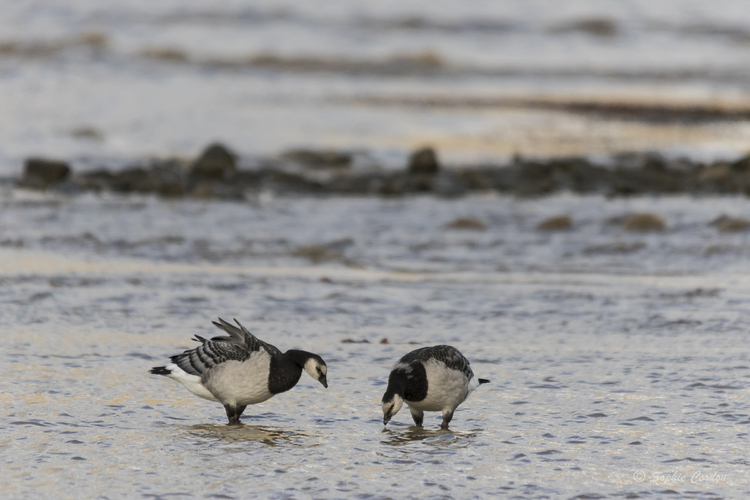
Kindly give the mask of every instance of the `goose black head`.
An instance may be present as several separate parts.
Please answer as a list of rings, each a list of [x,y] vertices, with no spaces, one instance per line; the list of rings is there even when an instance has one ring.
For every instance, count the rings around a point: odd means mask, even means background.
[[[304,365],[304,370],[314,379],[318,381],[326,388],[328,387],[327,380],[327,366],[323,359],[319,356],[312,353]]]

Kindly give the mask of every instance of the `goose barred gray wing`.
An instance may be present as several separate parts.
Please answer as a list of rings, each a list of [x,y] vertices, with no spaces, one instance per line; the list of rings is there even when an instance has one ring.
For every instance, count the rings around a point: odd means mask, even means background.
[[[443,362],[447,368],[461,372],[470,380],[474,375],[469,362],[456,348],[446,345],[437,345],[439,346],[428,347],[417,349],[404,356],[399,362],[409,364],[419,361],[424,363],[431,359],[434,359]]]
[[[194,340],[201,342],[201,346],[171,357],[171,361],[187,373],[192,375],[201,376],[208,370],[219,364],[231,360],[243,362],[248,359],[253,352],[263,349],[273,356],[281,356],[281,352],[277,348],[258,339],[237,321],[239,328],[232,325],[219,318],[220,323],[212,322],[218,327],[227,332],[229,336],[218,336],[208,340],[196,334]]]
[[[250,357],[251,352],[243,348],[226,341],[213,339],[209,340],[196,336],[196,340],[202,342],[202,345],[192,350],[187,350],[181,354],[170,357],[171,361],[188,374],[199,376],[215,366],[228,360],[245,361]]]
[[[250,351],[248,352],[259,351],[262,347],[273,357],[281,356],[282,352],[274,346],[262,341],[255,336],[235,319],[234,320],[239,327],[233,325],[219,318],[219,322],[211,322],[217,327],[228,333],[230,337],[215,337],[211,339],[214,341],[220,341],[229,342]],[[204,340],[197,336],[195,336],[202,341]]]

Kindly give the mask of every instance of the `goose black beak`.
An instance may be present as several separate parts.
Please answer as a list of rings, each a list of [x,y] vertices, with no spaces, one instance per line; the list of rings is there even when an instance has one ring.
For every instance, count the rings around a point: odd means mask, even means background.
[[[319,378],[319,382],[325,387],[323,388],[328,388],[328,386],[327,379],[325,375],[323,375]]]
[[[392,417],[392,416],[389,411],[389,413],[385,414],[383,419],[383,423],[385,426],[389,422]]]

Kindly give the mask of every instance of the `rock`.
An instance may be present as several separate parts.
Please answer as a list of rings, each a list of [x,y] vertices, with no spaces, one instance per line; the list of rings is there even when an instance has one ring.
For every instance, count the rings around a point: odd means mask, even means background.
[[[572,229],[573,225],[572,218],[568,215],[558,215],[546,219],[538,224],[537,227],[538,230],[547,231],[563,231]]]
[[[153,193],[166,197],[182,197],[186,192],[185,163],[177,159],[152,159],[139,164],[114,172],[102,169],[83,172],[74,176],[70,184],[73,188],[85,191],[111,191],[125,193]]]
[[[214,143],[207,147],[198,159],[193,163],[190,173],[190,177],[194,179],[209,180],[225,180],[232,177],[236,170],[236,155],[224,146],[218,143]]]
[[[114,174],[108,170],[101,169],[85,172],[76,175],[73,179],[74,185],[79,189],[86,191],[97,191],[95,192],[111,190],[112,181],[114,177]]]
[[[732,165],[720,161],[699,166],[695,170],[695,182],[700,192],[716,194],[719,193],[732,193],[741,192],[744,184],[743,179],[747,174],[741,170],[735,169]]]
[[[206,199],[216,199],[224,201],[242,201],[246,199],[242,185],[222,182],[199,182],[192,187],[188,194],[193,198]]]
[[[28,159],[19,185],[39,190],[63,181],[63,189],[155,193],[166,196],[190,196],[242,200],[249,194],[267,190],[282,195],[296,194],[405,196],[420,193],[451,197],[482,191],[512,193],[519,196],[541,196],[562,191],[577,193],[596,193],[610,196],[661,193],[714,194],[750,194],[750,155],[731,162],[704,163],[669,159],[654,153],[622,154],[613,157],[614,164],[597,164],[583,157],[566,157],[538,160],[515,158],[513,163],[469,165],[454,169],[440,169],[433,148],[426,148],[413,152],[406,170],[387,169],[374,163],[365,168],[347,168],[359,158],[358,153],[302,149],[291,150],[278,157],[261,159],[253,168],[238,171],[236,155],[220,144],[212,144],[192,163],[178,159],[142,161],[124,170],[91,170],[73,175],[66,163],[35,158]],[[635,218],[625,225],[623,216],[615,224],[630,230],[659,230],[664,228],[663,222],[650,225],[650,229],[635,229],[644,225],[643,219]],[[538,224],[538,230],[565,230],[566,221],[561,219]],[[94,138],[96,130],[80,129],[80,137]]]
[[[732,246],[726,245],[710,245],[706,250],[704,254],[707,257],[711,257],[715,255],[722,255],[730,253],[737,250],[737,248]]]
[[[466,192],[466,187],[460,176],[450,172],[443,171],[436,176],[432,185],[432,189],[435,194],[445,197],[458,197],[464,195]]]
[[[582,250],[583,255],[608,254],[628,254],[640,251],[648,246],[643,242],[615,242],[613,243],[588,246]]]
[[[121,192],[156,193],[166,197],[179,197],[185,194],[184,177],[182,167],[178,161],[174,160],[154,161],[150,164],[131,167],[115,173],[111,179],[109,187],[112,191]]]
[[[190,58],[187,52],[180,49],[167,47],[154,47],[150,48],[147,48],[140,53],[141,56],[148,59],[178,63],[184,63],[189,62]]]
[[[391,196],[400,196],[409,192],[408,179],[409,175],[402,172],[394,172],[384,176],[373,184],[378,195],[390,197]]]
[[[415,175],[408,175],[403,178],[404,183],[403,186],[406,193],[429,193],[434,192],[435,182],[436,176],[424,174],[417,174]]]
[[[742,218],[734,218],[724,215],[723,215],[712,221],[711,225],[715,226],[720,232],[742,232],[750,230],[750,220]]]
[[[637,232],[662,231],[666,228],[666,224],[663,218],[657,215],[649,213],[639,213],[630,215],[624,218],[622,224],[624,230]]]
[[[331,194],[344,194],[355,195],[378,194],[386,183],[388,179],[388,175],[384,172],[365,172],[354,175],[338,175],[331,178],[325,185],[325,190]]]
[[[25,160],[23,177],[20,182],[21,186],[33,189],[46,189],[50,186],[61,182],[65,180],[69,177],[71,171],[68,164],[61,161],[38,158],[29,158]]]
[[[589,18],[567,23],[555,25],[549,29],[554,33],[564,33],[579,32],[598,37],[612,37],[617,35],[618,31],[618,27],[615,21],[608,18]]]
[[[213,186],[211,183],[200,183],[195,185],[190,192],[190,196],[195,197],[193,198],[208,199],[213,198],[215,194]]]
[[[90,140],[99,141],[103,140],[104,136],[100,131],[92,127],[88,126],[84,126],[82,127],[76,128],[71,131],[71,135],[76,138],[81,139],[86,139]]]
[[[731,172],[730,166],[724,163],[714,163],[716,164],[707,165],[700,171],[698,179],[699,181],[706,182],[706,181],[720,183],[725,183],[731,180],[732,170]]]
[[[150,168],[150,173],[155,187],[154,191],[159,194],[166,197],[180,197],[184,195],[186,190],[185,182],[184,167],[178,160],[167,160],[154,163]]]
[[[527,197],[545,195],[554,192],[556,187],[554,177],[553,179],[554,166],[547,163],[530,162],[525,164],[516,165],[517,174],[514,179],[513,192],[516,196]]]
[[[585,158],[577,157],[566,157],[550,160],[548,164],[551,170],[550,173],[551,180],[554,184],[554,191],[567,190],[578,193],[587,193],[606,190],[606,186],[610,184],[611,173],[608,169],[601,166],[593,165],[590,161]]]
[[[310,179],[301,174],[276,170],[267,170],[264,174],[259,183],[262,187],[278,193],[315,193],[324,191],[324,187],[322,183],[314,179]]]
[[[731,164],[731,168],[736,171],[741,172],[750,172],[750,155],[745,155]]]
[[[660,167],[658,163],[650,163],[639,169],[633,170],[618,168],[614,170],[610,188],[612,194],[623,195],[635,195],[649,193],[674,193],[685,192],[687,187],[685,174],[664,168]]]
[[[344,238],[323,244],[303,245],[298,247],[291,252],[291,256],[304,258],[308,259],[311,263],[318,264],[328,262],[337,262],[349,265],[353,264],[344,255],[344,251],[349,247],[354,245],[354,240],[350,238]]]
[[[111,184],[111,190],[119,192],[151,192],[155,191],[155,184],[152,179],[148,170],[142,167],[127,168],[115,174]]]
[[[353,157],[351,153],[328,150],[294,149],[280,155],[281,160],[289,161],[305,165],[310,168],[330,168],[334,169],[349,168]]]
[[[461,169],[456,172],[460,186],[464,189],[470,191],[490,191],[496,189],[502,191],[507,191],[511,189],[512,182],[507,178],[515,175],[515,169],[509,168],[495,168],[489,167],[485,168]]]
[[[482,231],[486,229],[485,223],[478,219],[473,217],[460,217],[445,225],[446,229],[463,230],[473,230]]]
[[[436,154],[433,148],[427,147],[415,151],[410,155],[408,167],[408,172],[412,174],[422,174],[431,175],[436,174],[439,170],[439,166]]]

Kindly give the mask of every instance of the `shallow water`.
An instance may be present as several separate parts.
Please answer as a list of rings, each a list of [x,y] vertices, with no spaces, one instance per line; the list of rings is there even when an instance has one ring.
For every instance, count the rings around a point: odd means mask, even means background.
[[[750,492],[747,455],[750,365],[746,337],[750,290],[746,233],[722,234],[709,223],[722,214],[737,216],[750,211],[746,198],[613,198],[561,196],[532,201],[490,195],[460,199],[261,198],[250,204],[88,196],[73,198],[5,190],[0,201],[0,399],[3,408],[0,441],[5,497],[117,498],[183,496],[203,498],[478,498],[493,495],[529,498],[663,498],[739,498]],[[146,372],[191,345],[191,336],[217,333],[209,322],[219,316],[238,319],[261,338],[283,349],[300,348],[319,353],[329,364],[328,390],[305,375],[295,389],[245,411],[243,427],[228,427],[222,406],[195,397],[170,380]],[[424,429],[415,429],[404,410],[384,429],[379,404],[392,363],[410,349],[440,343],[456,345],[471,361],[475,374],[493,381],[477,390],[457,411],[449,431],[439,431],[440,415],[427,413]],[[629,234],[611,221],[622,214],[648,210],[665,218],[665,232]],[[535,229],[541,219],[562,213],[571,214],[575,225],[569,232],[547,233]],[[467,215],[485,222],[484,231],[450,230],[445,225]]]

